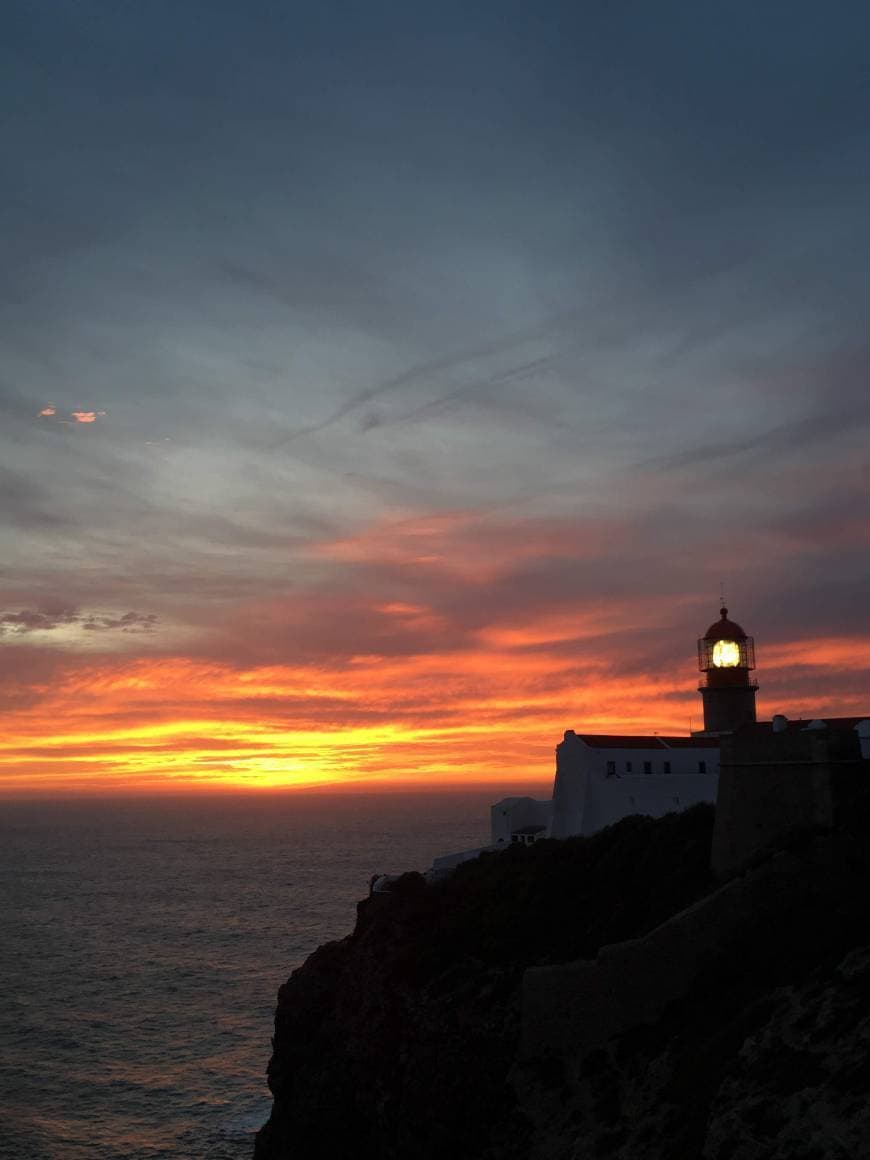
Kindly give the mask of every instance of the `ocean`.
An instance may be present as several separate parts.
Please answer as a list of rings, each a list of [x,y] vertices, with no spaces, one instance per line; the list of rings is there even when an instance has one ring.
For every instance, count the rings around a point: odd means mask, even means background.
[[[489,806],[499,790],[431,793],[308,793],[59,802],[8,802],[0,805],[0,1153],[3,1160],[250,1160],[254,1133],[269,1115],[270,1099],[265,1079],[277,988],[319,944],[351,933],[357,900],[366,895],[371,874],[426,868],[434,856],[487,842]]]

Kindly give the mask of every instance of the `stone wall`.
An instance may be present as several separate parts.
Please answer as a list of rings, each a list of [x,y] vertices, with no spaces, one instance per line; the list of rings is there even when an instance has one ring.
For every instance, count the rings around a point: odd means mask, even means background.
[[[868,764],[861,761],[859,742],[854,731],[791,729],[775,732],[766,727],[749,726],[722,740],[722,755],[711,861],[715,875],[724,878],[741,870],[753,860],[782,845],[803,832],[832,829],[843,806],[851,799],[855,790],[868,776]]]
[[[700,975],[708,969],[721,970],[724,961],[732,958],[737,972],[756,931],[783,929],[783,939],[790,937],[798,917],[818,910],[825,898],[836,894],[829,841],[819,838],[810,852],[778,854],[761,866],[731,881],[641,938],[602,947],[596,959],[526,970],[522,990],[521,1057],[526,1059],[554,1054],[580,1056],[604,1046],[609,1040],[633,1027],[656,1022],[668,1006],[686,995]]]

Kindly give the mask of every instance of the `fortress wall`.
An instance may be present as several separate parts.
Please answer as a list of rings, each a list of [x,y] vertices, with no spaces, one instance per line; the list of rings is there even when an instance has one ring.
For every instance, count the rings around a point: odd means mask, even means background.
[[[611,1038],[636,1026],[655,1022],[670,1004],[686,995],[704,968],[718,968],[732,960],[737,971],[745,948],[756,930],[794,930],[794,917],[836,890],[831,883],[829,841],[818,840],[813,858],[782,853],[745,875],[735,879],[639,939],[602,947],[596,959],[526,970],[522,983],[521,1054],[526,1061],[547,1054],[581,1055],[604,1046]]]
[[[739,870],[761,852],[794,833],[819,827],[830,828],[833,816],[829,771],[823,767],[785,763],[774,766],[757,768],[731,767],[722,770],[711,858],[712,871],[720,878]]]
[[[817,829],[830,829],[834,824],[839,802],[850,783],[867,779],[866,763],[861,760],[858,739],[852,731],[812,731],[759,732],[750,728],[723,739],[722,761],[711,857],[713,872],[723,878],[742,869],[755,858],[800,833]]]

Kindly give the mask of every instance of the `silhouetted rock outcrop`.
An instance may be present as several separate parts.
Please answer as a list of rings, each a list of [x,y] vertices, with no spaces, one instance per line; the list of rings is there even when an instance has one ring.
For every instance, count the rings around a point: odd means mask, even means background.
[[[440,885],[427,887],[418,874],[403,875],[388,893],[360,902],[354,934],[318,949],[280,990],[269,1080],[275,1099],[271,1118],[257,1138],[256,1160],[449,1160],[583,1160],[601,1157],[641,1160],[761,1160],[767,1156],[807,1160],[870,1154],[864,1049],[870,1029],[870,925],[866,903],[870,878],[863,817],[852,818],[851,833],[810,835],[722,888],[708,872],[713,809],[703,806],[657,820],[634,816],[595,836],[514,848],[467,863]],[[631,1016],[609,1023],[605,1010],[592,1032],[577,1014],[601,981],[619,997],[647,989]],[[701,943],[688,968],[668,978],[666,947]],[[569,970],[548,990],[541,968],[593,959],[603,946],[608,950],[592,968]],[[742,921],[739,900],[751,907]]]

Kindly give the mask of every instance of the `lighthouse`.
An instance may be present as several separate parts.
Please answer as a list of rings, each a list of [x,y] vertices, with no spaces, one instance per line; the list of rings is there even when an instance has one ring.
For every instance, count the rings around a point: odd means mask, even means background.
[[[745,723],[756,722],[756,694],[759,684],[749,676],[755,668],[754,640],[736,623],[728,619],[728,609],[723,606],[720,610],[720,617],[698,641],[698,663],[702,675],[699,686],[704,708],[704,734],[730,733]]]

